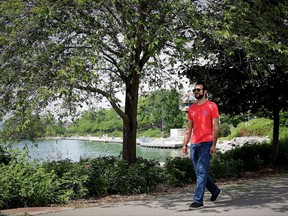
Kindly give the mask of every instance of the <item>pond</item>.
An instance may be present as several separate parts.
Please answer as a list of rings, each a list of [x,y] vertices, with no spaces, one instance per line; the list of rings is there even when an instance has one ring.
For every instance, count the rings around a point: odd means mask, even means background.
[[[107,156],[119,156],[122,150],[122,143],[111,143],[91,141],[76,140],[62,139],[57,140],[48,140],[38,141],[37,147],[33,147],[33,143],[23,141],[16,145],[15,144],[15,148],[23,149],[25,146],[29,151],[29,156],[33,159],[37,159],[40,161],[45,161],[60,160],[68,158],[74,161],[78,161],[82,158],[93,158]],[[137,145],[136,151],[137,157],[140,157],[148,159],[152,159],[161,162],[165,162],[167,157],[181,157],[181,149],[170,149],[150,148],[142,147]]]

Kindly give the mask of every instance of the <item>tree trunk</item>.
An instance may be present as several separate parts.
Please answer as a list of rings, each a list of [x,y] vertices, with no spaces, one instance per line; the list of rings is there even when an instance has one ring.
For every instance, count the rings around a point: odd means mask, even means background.
[[[273,119],[274,117],[273,126],[273,135],[272,148],[274,156],[275,159],[278,155],[279,151],[279,122],[280,124],[279,117],[279,113],[280,111],[278,107],[276,105],[273,109]]]
[[[138,100],[139,80],[139,76],[136,72],[127,78],[126,85],[125,107],[125,113],[126,117],[123,121],[123,159],[129,163],[127,164],[132,164],[136,162],[136,152],[137,136],[136,138],[137,130],[137,110]]]

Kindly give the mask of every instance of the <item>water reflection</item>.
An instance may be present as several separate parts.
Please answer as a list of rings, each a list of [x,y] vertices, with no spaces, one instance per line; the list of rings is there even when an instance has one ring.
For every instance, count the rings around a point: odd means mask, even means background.
[[[116,143],[110,143],[90,141],[72,140],[61,140],[46,140],[38,142],[38,147],[33,147],[32,143],[26,142],[21,142],[15,146],[21,149],[27,146],[31,159],[37,159],[41,161],[48,161],[65,159],[67,158],[73,161],[79,161],[80,158],[93,158],[107,156],[117,156],[121,154],[122,148],[122,144]],[[164,162],[167,157],[181,157],[181,149],[168,149],[148,148],[137,146],[136,151],[137,157],[142,157],[148,159],[152,159],[156,160],[160,162]]]

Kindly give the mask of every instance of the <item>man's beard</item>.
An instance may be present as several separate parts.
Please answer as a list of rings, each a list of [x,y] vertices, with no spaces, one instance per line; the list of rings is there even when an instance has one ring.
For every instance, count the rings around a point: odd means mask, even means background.
[[[205,96],[203,95],[198,94],[200,95],[194,97],[198,100],[203,98]]]

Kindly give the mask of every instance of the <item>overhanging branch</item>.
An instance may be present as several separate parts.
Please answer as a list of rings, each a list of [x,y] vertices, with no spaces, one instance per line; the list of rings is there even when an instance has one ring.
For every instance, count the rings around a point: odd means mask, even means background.
[[[126,114],[120,109],[120,105],[118,105],[119,100],[107,92],[102,90],[103,89],[95,88],[94,88],[90,86],[83,86],[79,84],[78,84],[74,87],[80,90],[83,90],[88,92],[95,93],[99,94],[103,96],[108,100],[112,107],[119,115],[124,121],[128,121],[128,118]]]

